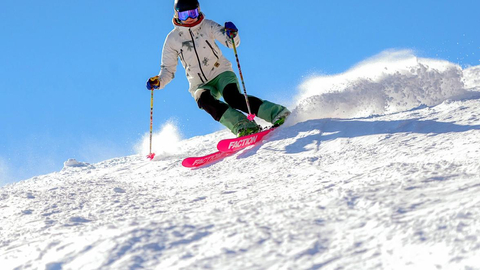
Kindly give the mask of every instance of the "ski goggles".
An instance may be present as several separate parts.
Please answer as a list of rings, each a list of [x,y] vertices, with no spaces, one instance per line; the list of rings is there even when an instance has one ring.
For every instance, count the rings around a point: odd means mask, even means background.
[[[199,13],[198,8],[196,9],[184,11],[178,11],[178,19],[182,21],[184,21],[188,19],[188,18],[197,19],[195,18],[199,17]]]

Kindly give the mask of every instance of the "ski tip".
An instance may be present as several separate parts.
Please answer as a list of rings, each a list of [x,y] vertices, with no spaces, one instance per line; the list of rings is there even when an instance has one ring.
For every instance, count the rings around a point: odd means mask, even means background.
[[[190,158],[187,158],[182,161],[182,166],[188,168],[194,167],[190,164],[193,163],[188,159]]]

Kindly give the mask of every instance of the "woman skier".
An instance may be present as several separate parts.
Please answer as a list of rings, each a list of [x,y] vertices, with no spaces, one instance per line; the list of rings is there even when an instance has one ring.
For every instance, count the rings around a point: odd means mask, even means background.
[[[215,40],[217,40],[228,48],[233,48],[233,41],[237,47],[241,43],[236,26],[231,22],[226,22],[224,27],[214,21],[206,19],[204,15],[200,10],[199,2],[195,0],[175,0],[174,7],[175,14],[173,20],[174,28],[167,36],[163,47],[161,69],[159,75],[150,78],[147,82],[147,90],[162,89],[174,78],[179,57],[185,70],[190,87],[189,91],[200,107],[238,136],[244,136],[258,132],[261,128],[254,121],[250,121],[242,112],[249,113],[245,97],[241,93],[237,77],[232,68],[232,64],[223,55]],[[283,106],[252,96],[248,96],[251,113],[277,126],[283,124],[290,111]],[[222,96],[225,102],[219,101]]]

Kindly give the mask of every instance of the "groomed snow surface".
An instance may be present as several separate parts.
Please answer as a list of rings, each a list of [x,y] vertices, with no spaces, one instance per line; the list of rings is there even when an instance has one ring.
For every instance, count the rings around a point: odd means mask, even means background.
[[[181,167],[181,158],[214,152],[218,140],[232,136],[226,131],[182,140],[175,125],[167,123],[155,137],[154,144],[157,156],[152,162],[144,159],[149,146],[146,138],[138,144],[139,154],[92,164],[69,159],[61,171],[5,186],[0,189],[0,268],[5,269],[349,269],[480,269],[480,66],[464,68],[443,61],[417,58],[407,51],[383,53],[342,74],[331,76],[314,76],[303,84],[289,120],[264,142],[204,168],[192,170]]]

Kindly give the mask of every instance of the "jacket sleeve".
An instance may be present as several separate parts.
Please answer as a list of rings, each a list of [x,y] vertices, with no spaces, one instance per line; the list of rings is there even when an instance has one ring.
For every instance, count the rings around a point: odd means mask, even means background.
[[[211,21],[210,20],[210,25],[214,38],[220,42],[224,45],[229,48],[233,48],[232,39],[227,36],[225,32],[225,27],[215,22]],[[240,36],[237,34],[238,35],[234,38],[235,44],[238,47],[240,44]]]
[[[162,52],[161,69],[159,73],[160,80],[160,84],[161,84],[159,89],[163,89],[175,76],[175,74],[178,62],[178,57],[179,53],[172,45],[172,39],[167,35],[163,48]]]

